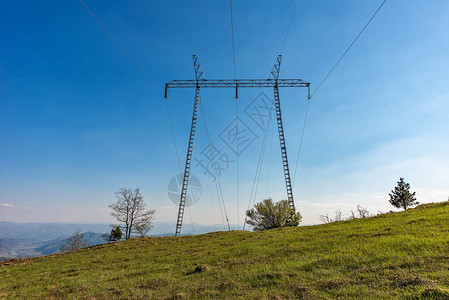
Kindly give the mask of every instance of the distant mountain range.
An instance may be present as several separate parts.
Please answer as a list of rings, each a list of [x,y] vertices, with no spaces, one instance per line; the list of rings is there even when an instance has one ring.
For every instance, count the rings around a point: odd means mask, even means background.
[[[100,223],[96,224],[68,223],[26,223],[0,222],[0,261],[12,258],[18,258],[45,255],[59,252],[60,245],[71,235],[77,230],[83,231],[83,238],[86,244],[89,246],[105,243],[102,234],[110,232],[111,228],[109,224]],[[218,225],[213,225],[185,224],[183,227],[183,234],[188,235],[227,230],[222,224]],[[165,222],[155,222],[154,227],[150,232],[150,236],[172,236],[175,228],[175,223]],[[237,225],[232,225],[231,229],[237,229]]]
[[[0,222],[0,239],[7,238],[21,238],[32,239],[40,241],[50,240],[62,237],[66,237],[71,235],[78,229],[82,232],[93,232],[104,233],[110,230],[109,224],[87,224],[65,223],[24,223],[4,222]]]
[[[0,238],[0,262],[14,258],[19,258],[35,256],[47,255],[59,252],[60,247],[66,240],[68,236],[64,237],[48,240],[41,240],[34,238]],[[87,246],[91,246],[105,243],[102,233],[86,232],[83,235],[83,241]]]

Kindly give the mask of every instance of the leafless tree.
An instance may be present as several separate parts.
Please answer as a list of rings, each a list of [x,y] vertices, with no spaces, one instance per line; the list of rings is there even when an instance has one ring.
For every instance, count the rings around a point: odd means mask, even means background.
[[[130,238],[132,232],[139,232],[137,228],[146,229],[141,232],[147,233],[150,229],[154,220],[155,210],[146,210],[142,195],[140,192],[139,187],[133,190],[129,188],[120,188],[115,194],[116,202],[108,206],[112,209],[111,215],[118,221],[123,224],[124,234],[126,240]]]
[[[156,210],[152,210],[149,214],[137,222],[135,226],[134,227],[135,231],[141,236],[139,237],[145,237],[149,231],[153,226],[153,222],[155,218],[154,214]]]
[[[335,211],[335,221],[342,221],[343,219],[343,214],[340,210],[336,210],[338,211]]]
[[[78,250],[87,246],[83,239],[83,235],[79,229],[77,229],[64,243],[60,245],[60,251],[63,252]]]
[[[361,205],[357,205],[357,210],[359,217],[364,218],[366,218],[370,216],[370,214],[367,208],[362,207]]]
[[[352,210],[351,209],[350,214],[348,218],[349,219],[356,219],[357,218],[354,211]]]
[[[330,218],[328,214],[324,215],[320,215],[319,218],[320,219],[322,223],[326,224],[327,223],[331,223],[332,221],[332,219]]]

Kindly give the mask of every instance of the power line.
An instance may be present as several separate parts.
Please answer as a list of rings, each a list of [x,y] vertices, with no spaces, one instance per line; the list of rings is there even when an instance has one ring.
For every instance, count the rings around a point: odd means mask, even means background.
[[[294,14],[298,0],[294,0],[287,28],[284,38],[281,50],[280,49],[280,54],[284,54],[283,53],[286,43],[291,26],[294,15]],[[272,133],[270,141],[270,149],[268,167],[267,177],[266,186],[266,190],[265,192],[267,198],[268,196],[268,189],[270,170],[271,159],[272,147],[272,141],[274,130],[272,130]]]
[[[89,13],[111,39],[139,71],[150,84],[163,99],[166,105],[167,114],[170,126],[172,138],[175,150],[178,166],[181,173],[182,171],[179,156],[179,152],[178,152],[172,120],[168,102],[164,97],[164,95],[158,90],[153,82],[146,74],[137,64],[124,49],[111,34],[105,27],[96,17],[92,12],[84,3],[82,0],[79,0],[80,2]],[[188,210],[192,226],[193,234],[196,234],[194,229],[193,224],[189,206]]]
[[[155,85],[145,73],[136,63],[128,54],[103,25],[89,9],[83,2],[82,0],[79,0],[80,2],[85,8],[89,13],[102,28],[113,41],[125,55],[132,63],[141,73],[153,87],[159,94],[162,98],[163,97],[162,93],[157,89]]]
[[[250,209],[251,203],[254,203],[256,198],[258,186],[259,184],[260,176],[263,163],[263,159],[265,151],[267,138],[271,121],[272,113],[274,104],[274,100],[271,106],[268,120],[265,129],[259,156],[258,163],[257,165],[253,183],[252,186],[250,197],[248,204],[248,210]],[[245,219],[243,225],[243,231],[245,228],[246,223],[247,219],[247,216],[245,216]]]
[[[280,53],[282,54],[285,47],[286,42],[287,40],[288,34],[290,30],[291,25],[295,10],[298,0],[295,0],[293,6],[291,10],[291,13],[287,29],[284,39],[282,47]]]
[[[297,174],[298,164],[300,157],[303,141],[304,133],[306,125],[309,107],[310,101],[310,99],[307,100],[307,105],[304,120],[301,134],[299,148],[295,166],[295,168],[293,180],[293,187],[295,184],[296,176]]]
[[[327,79],[341,61],[345,56],[358,39],[367,27],[377,14],[383,6],[387,0],[384,0],[362,29],[346,50],[336,63],[327,74],[320,83],[317,87],[312,93],[311,97],[312,97]]]
[[[236,184],[236,189],[237,211],[237,222],[238,228],[240,228],[239,219],[240,210],[239,199],[239,189],[240,191],[239,182],[239,143],[238,139],[239,131],[239,124],[238,105],[237,92],[236,95],[235,104],[236,126]],[[232,8],[232,0],[230,0],[230,13],[231,29],[232,41],[233,59],[234,79],[237,79],[236,72],[235,46],[234,35],[233,15]]]
[[[217,184],[217,191],[219,199],[218,198],[219,202],[221,196],[221,199],[225,215],[229,231],[230,231],[230,226],[228,217],[225,205],[223,193],[219,176],[217,169],[215,165],[215,156],[213,156],[212,160],[213,166],[212,164],[212,169],[213,169]],[[207,121],[206,121],[202,98],[200,96],[200,107],[204,122],[206,134],[208,140],[208,144],[211,145],[211,143],[208,126],[207,125]]]
[[[177,148],[172,120],[168,103],[163,94],[158,90],[156,86],[153,82],[146,74],[137,64],[124,49],[110,33],[104,26],[91,11],[84,3],[82,0],[79,0],[80,2],[89,13],[100,26],[107,34],[111,39],[119,48],[131,62],[151,85],[155,90],[164,100],[166,104],[166,108],[170,125],[172,136],[173,141],[177,159],[178,165],[181,171],[179,155]]]
[[[345,56],[361,35],[383,6],[385,4],[386,0],[384,0],[371,17],[349,46],[339,59],[323,79],[314,91],[312,92],[311,97],[313,97],[313,96],[323,84],[341,61]],[[298,167],[303,141],[304,135],[308,114],[310,102],[310,98],[307,102],[307,104],[300,140],[299,149],[295,166],[294,178],[293,179],[293,184],[295,183]]]
[[[185,29],[186,27],[181,14],[178,6],[176,0],[173,0],[173,4],[175,8],[177,16],[178,17],[181,29],[185,37],[185,39],[189,47],[190,51],[192,55],[196,53],[193,48],[191,43],[191,39],[189,34],[188,33]],[[200,64],[200,69],[202,73],[203,71],[203,77],[206,78],[206,77],[201,65]]]
[[[234,75],[235,80],[236,78],[236,68],[235,55],[235,51],[234,34],[233,16],[232,9],[232,0],[230,0],[230,15],[231,27],[232,41],[233,57]]]
[[[229,231],[230,229],[229,221],[227,215],[226,209],[224,203],[224,199],[220,181],[217,179],[215,183],[216,185],[218,201],[222,218],[223,226],[226,226],[223,217],[223,208],[228,224]],[[188,33],[185,29],[186,27],[182,17],[181,13],[177,4],[176,0],[173,0],[173,4],[175,8],[179,21],[183,34],[184,32],[185,39],[189,47],[192,54],[195,53],[192,46],[190,37]],[[200,108],[201,108],[204,121],[204,125],[206,132],[206,136],[209,144],[211,143],[208,130],[201,98],[200,96]],[[201,65],[198,66],[203,74],[204,80],[206,77]],[[212,192],[211,194],[212,210],[213,208],[213,203]],[[209,185],[210,183],[210,175],[208,175],[209,179]],[[214,217],[214,223],[215,221],[215,215]],[[217,171],[214,169],[215,173]],[[218,177],[217,175],[214,176]],[[221,203],[220,201],[221,198]]]
[[[270,173],[271,168],[272,150],[273,139],[274,133],[274,129],[276,124],[273,121],[273,126],[271,127],[270,142],[269,141],[270,147],[269,154],[268,158],[269,158],[268,162],[267,175],[266,186],[265,193],[265,197],[268,198],[268,189]],[[272,114],[272,112],[269,113]]]
[[[172,135],[172,139],[174,144],[177,160],[178,166],[181,173],[182,171],[178,150],[173,127],[171,115],[169,107],[168,102],[165,98],[166,108],[169,121]]]
[[[172,122],[172,120],[168,103],[168,102],[165,98],[166,107],[172,135],[172,137],[175,149],[177,160],[180,174],[181,173],[182,175],[182,170],[180,162],[178,150],[173,127]],[[187,206],[190,222],[192,227],[193,235],[195,235],[195,231],[193,223],[193,221],[191,213],[190,206]],[[191,192],[191,198],[193,201],[193,195]]]
[[[183,21],[182,16],[180,13],[176,0],[173,0],[173,4],[175,8],[180,24],[181,29],[184,34],[189,47],[192,54],[194,54],[193,48],[190,41],[190,37],[185,29],[185,25]]]
[[[216,220],[215,213],[213,197],[212,187],[211,182],[211,176],[206,176],[208,177],[209,189],[211,201],[211,208],[213,218],[214,226],[216,230],[217,232],[218,230]],[[224,222],[223,220],[223,224],[224,226]],[[222,217],[223,219],[223,216]]]

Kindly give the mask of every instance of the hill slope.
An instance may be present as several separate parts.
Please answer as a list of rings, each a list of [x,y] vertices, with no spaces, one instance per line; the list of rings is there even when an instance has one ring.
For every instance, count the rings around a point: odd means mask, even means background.
[[[388,214],[366,219],[359,219],[323,225],[256,232],[235,231],[231,232],[219,232],[195,236],[136,239],[114,244],[97,246],[75,252],[17,261],[0,266],[0,297],[11,298],[161,298],[314,298],[400,298],[409,297],[439,299],[449,299],[449,203],[423,205],[405,212]]]

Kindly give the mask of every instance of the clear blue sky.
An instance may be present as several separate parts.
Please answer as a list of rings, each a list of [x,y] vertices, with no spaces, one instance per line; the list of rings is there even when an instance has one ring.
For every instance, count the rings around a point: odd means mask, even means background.
[[[5,1],[0,11],[0,143],[0,221],[110,222],[107,205],[113,201],[114,191],[120,187],[140,187],[149,207],[158,209],[158,221],[176,221],[177,207],[168,199],[167,184],[179,172],[164,101],[159,94],[168,80],[193,78],[192,52],[197,54],[207,78],[233,78],[231,31],[228,1],[176,1],[183,21],[178,17],[173,1],[84,1],[90,9],[154,83],[158,90],[153,88],[88,13],[79,1]],[[388,194],[402,175],[409,182],[421,202],[448,200],[449,192],[449,133],[449,55],[449,2],[389,0],[311,101],[298,174],[294,188],[296,207],[304,216],[304,223],[316,223],[318,215],[338,209],[346,213],[358,204],[368,207],[372,212],[390,210]],[[372,15],[382,1],[326,1],[298,0],[283,53],[281,78],[303,78],[316,87]],[[237,78],[267,78],[284,41],[294,1],[237,1],[233,2]],[[272,90],[240,89],[239,115],[257,137],[240,156],[240,203],[236,199],[235,161],[222,171],[221,182],[231,223],[242,223],[250,192],[264,132],[245,113],[245,108],[262,92],[272,97]],[[202,95],[211,138],[216,146],[235,160],[235,156],[219,137],[220,132],[235,118],[233,90],[203,90]],[[306,89],[283,88],[281,97],[290,163],[294,169],[306,103]],[[277,200],[285,198],[278,139],[269,133],[257,200],[270,196]],[[168,101],[181,160],[185,159],[194,90],[170,90]],[[203,188],[201,198],[191,209],[193,222],[205,224],[221,223],[216,194],[212,207],[208,179],[195,162],[191,170],[201,181]],[[201,115],[193,157],[201,159],[201,151],[208,145]]]

